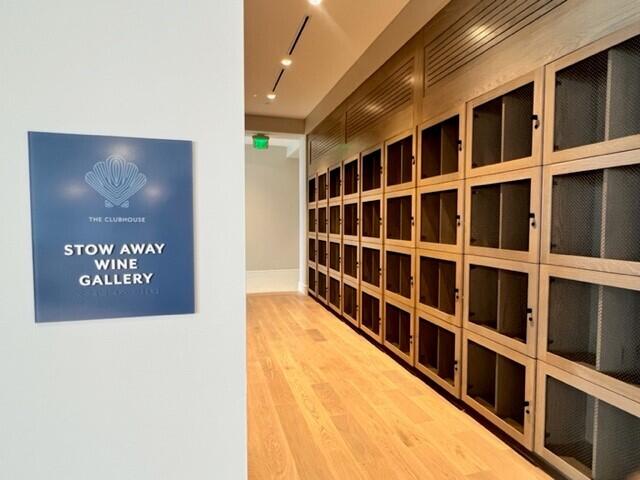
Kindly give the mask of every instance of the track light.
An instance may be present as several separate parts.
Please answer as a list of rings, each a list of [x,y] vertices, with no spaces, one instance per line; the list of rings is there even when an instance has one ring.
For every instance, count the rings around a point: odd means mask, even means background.
[[[276,94],[274,93],[270,93],[266,95],[269,100],[274,100],[276,98]]]

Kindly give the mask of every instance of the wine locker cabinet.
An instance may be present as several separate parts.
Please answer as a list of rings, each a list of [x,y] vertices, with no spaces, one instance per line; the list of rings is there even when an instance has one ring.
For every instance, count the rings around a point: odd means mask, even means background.
[[[360,203],[361,229],[361,241],[371,243],[382,243],[383,237],[383,220],[384,216],[383,211],[384,203],[382,195],[373,195],[375,196],[362,197]]]
[[[359,247],[358,242],[356,242],[345,240],[342,245],[342,253],[341,257],[342,261],[342,272],[345,280],[353,282],[357,284],[360,279],[360,266]]]
[[[360,158],[357,156],[355,157],[344,161],[342,165],[342,195],[343,201],[356,200],[359,198],[360,190]]]
[[[359,240],[359,230],[360,226],[359,211],[359,203],[356,199],[348,202],[344,202],[342,206],[342,233],[344,240],[357,241]]]
[[[421,248],[445,251],[455,253],[463,253],[463,226],[462,219],[464,208],[464,188],[463,181],[455,181],[418,188],[417,197],[418,220],[417,225],[417,246]]]
[[[382,311],[383,306],[381,293],[369,289],[361,285],[360,296],[360,327],[362,331],[377,342],[382,344],[382,320],[383,316]]]
[[[533,447],[533,425],[535,378],[535,360],[529,357],[468,330],[463,330],[463,364],[462,395],[463,401],[529,450]]]
[[[359,290],[357,282],[350,281],[343,278],[342,285],[342,313],[343,317],[356,327],[359,327]]]
[[[415,299],[414,278],[415,280],[415,249],[386,246],[384,249],[384,292],[385,298],[391,298],[396,302],[400,302],[413,308]]]
[[[360,177],[360,192],[361,196],[379,195],[383,193],[383,148],[381,144],[361,153],[360,168],[361,172]]]
[[[417,310],[416,314],[417,342],[415,360],[415,367],[455,397],[460,398],[460,386],[461,334],[461,329],[447,322]]]
[[[342,309],[341,280],[340,275],[335,273],[331,272],[328,278],[328,292],[327,299],[329,307],[339,316],[342,315]]]
[[[341,201],[342,197],[342,166],[343,165],[339,164],[335,166],[328,169],[328,189],[329,193],[328,197],[329,201]]]
[[[640,403],[640,277],[582,270],[565,267],[542,265],[540,271],[540,321],[538,357],[542,360],[634,400]]]
[[[543,188],[544,192],[542,240],[542,263],[618,273],[640,275],[640,176],[640,150],[626,152],[555,164],[545,167]]]
[[[465,121],[465,110],[464,105],[456,109],[430,119],[419,127],[418,142],[418,186],[424,186],[456,180],[464,178],[464,155],[463,144]]]
[[[396,302],[384,296],[384,345],[391,351],[408,364],[413,365],[413,341],[414,309],[402,303]]]
[[[340,242],[342,235],[342,205],[339,201],[334,203],[333,201],[329,203],[328,210],[328,234],[330,239],[336,241]]]
[[[465,254],[480,255],[534,263],[538,263],[540,234],[539,224],[540,220],[540,180],[541,168],[537,167],[472,179],[466,181],[465,203]]]
[[[640,26],[636,24],[591,44],[548,65],[545,72],[547,86],[545,104],[548,120],[545,125],[545,163],[552,163],[640,148],[640,63]]]
[[[391,192],[415,187],[416,179],[416,167],[414,147],[414,137],[413,130],[409,130],[385,142],[384,175],[384,192]]]
[[[640,469],[640,405],[620,395],[544,362],[538,362],[538,375],[535,452],[571,479],[589,479],[602,480],[634,478]]]
[[[432,317],[436,317],[459,327],[462,323],[463,271],[463,255],[419,249],[417,253],[416,270],[417,285],[416,298],[416,308]]]
[[[404,247],[414,247],[415,237],[415,189],[411,189],[393,193],[385,194],[385,213],[386,219],[384,223],[384,244]]]
[[[542,108],[543,100],[542,93],[543,71],[540,69],[527,75],[505,84],[497,89],[467,103],[467,119],[466,177],[474,177],[541,165],[542,135]]]
[[[538,265],[477,256],[465,256],[464,275],[465,280],[464,311],[463,327],[528,356],[535,357],[536,347],[538,288]]]
[[[307,291],[310,296],[316,297],[316,288],[317,274],[316,269],[309,265],[307,269],[307,284],[308,286]]]
[[[370,244],[362,243],[360,247],[361,277],[361,286],[379,294],[383,291],[383,267],[384,263],[382,246],[377,244]]]

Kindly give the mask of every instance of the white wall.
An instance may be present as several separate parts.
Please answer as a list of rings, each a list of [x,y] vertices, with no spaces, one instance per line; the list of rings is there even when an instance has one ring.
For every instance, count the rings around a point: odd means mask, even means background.
[[[292,291],[298,290],[299,268],[299,156],[297,150],[294,155],[288,156],[288,149],[284,146],[271,146],[266,150],[256,150],[250,145],[245,145],[246,172],[246,247],[247,289],[248,293],[261,292]]]
[[[246,476],[245,380],[243,103],[242,2],[234,0],[204,0],[182,1],[128,0],[4,0],[0,7],[0,197],[1,205],[0,232],[0,478],[15,480],[87,480],[240,479]],[[195,141],[196,276],[198,303],[196,315],[34,325],[33,309],[27,130],[188,139]]]

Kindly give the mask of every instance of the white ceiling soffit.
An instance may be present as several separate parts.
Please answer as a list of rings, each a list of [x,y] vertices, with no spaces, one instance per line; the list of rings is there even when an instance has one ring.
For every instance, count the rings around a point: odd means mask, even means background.
[[[249,114],[296,118],[305,118],[410,1],[402,0],[323,0],[319,6],[312,6],[308,0],[245,0],[245,111]],[[292,65],[288,67],[277,85],[275,100],[269,101],[266,96],[271,92],[282,67],[280,62],[287,55],[306,14],[310,17],[291,56]],[[418,0],[426,4],[438,4],[447,2]]]
[[[450,0],[410,0],[405,7],[380,35],[375,40],[313,109],[306,118],[305,131],[310,132],[351,94],[360,85],[388,60],[402,46],[408,41],[442,9],[448,4]]]

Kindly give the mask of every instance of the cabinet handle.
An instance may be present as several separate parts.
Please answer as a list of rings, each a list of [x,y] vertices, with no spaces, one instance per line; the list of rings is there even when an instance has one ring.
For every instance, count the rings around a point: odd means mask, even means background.
[[[536,226],[536,224],[535,213],[529,213],[529,215],[530,223],[531,227],[535,228]]]
[[[534,321],[533,319],[533,315],[532,308],[527,308],[526,312],[527,314],[527,319],[533,326]]]
[[[457,371],[458,369],[458,361],[456,360],[454,360],[454,370]]]
[[[412,275],[410,278],[410,284],[412,288],[414,285],[414,278]]]
[[[457,144],[458,148],[458,152],[459,151],[461,152],[463,149],[463,143],[461,139],[458,139]]]
[[[526,401],[524,402],[525,414],[530,414],[530,403],[529,401]]]
[[[415,217],[411,216],[411,226],[414,226],[415,224],[414,218]]]
[[[540,122],[539,117],[537,114],[533,114],[531,117],[531,119],[533,123],[533,127],[534,129],[538,129],[540,126]]]
[[[459,291],[458,287],[457,289],[456,287],[454,291],[455,295],[455,301],[458,302],[460,298]]]
[[[415,165],[415,156],[412,156],[412,165]]]
[[[456,223],[459,228],[461,225],[461,217],[460,215],[456,215]]]

